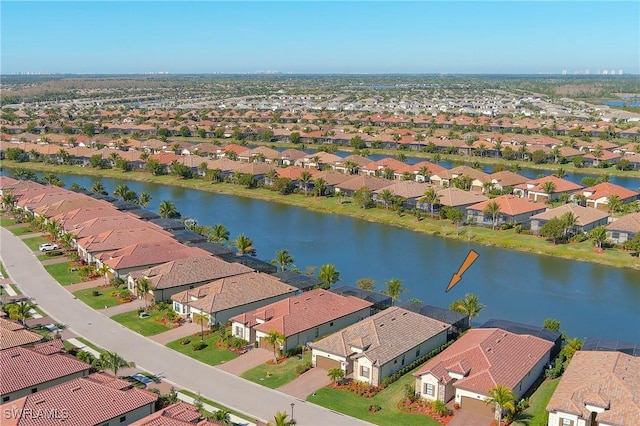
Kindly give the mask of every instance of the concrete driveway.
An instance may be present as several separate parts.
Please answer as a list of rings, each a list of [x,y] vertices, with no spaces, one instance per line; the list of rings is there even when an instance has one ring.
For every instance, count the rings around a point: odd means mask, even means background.
[[[466,411],[462,409],[454,410],[454,414],[453,419],[449,421],[448,426],[489,426],[494,419],[492,417],[479,415],[470,411]]]
[[[327,370],[315,367],[309,370],[301,375],[297,378],[277,389],[278,390],[289,395],[296,397],[302,400],[306,400],[307,396],[319,389],[326,386],[331,383]]]
[[[59,322],[67,325],[69,330],[99,346],[117,353],[127,360],[134,361],[138,367],[164,377],[178,387],[196,392],[200,391],[203,396],[266,423],[268,419],[272,419],[275,411],[287,410],[291,403],[295,402],[295,417],[299,425],[326,425],[339,426],[364,425],[368,423],[292,397],[276,390],[272,390],[242,379],[219,369],[205,364],[163,346],[120,325],[76,299],[50,276],[32,252],[21,241],[4,228],[0,227],[0,257],[10,276],[25,294],[37,300],[39,306]]]
[[[273,353],[270,351],[263,348],[254,348],[234,359],[216,366],[217,368],[237,376],[259,365],[263,364],[270,359],[273,359]]]

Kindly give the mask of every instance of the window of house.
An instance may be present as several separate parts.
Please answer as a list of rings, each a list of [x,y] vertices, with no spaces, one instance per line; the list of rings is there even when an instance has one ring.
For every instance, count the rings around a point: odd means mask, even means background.
[[[9,396],[4,396],[2,399],[2,401],[3,403],[9,401],[10,396],[9,398]]]
[[[405,361],[404,357],[403,356],[401,363],[401,365],[403,365],[404,367]]]
[[[31,389],[31,393],[36,393],[37,391],[37,387]]]
[[[360,370],[360,376],[363,377],[369,378],[369,368],[365,366],[361,366]]]
[[[573,426],[573,420],[566,418],[561,418],[561,426]]]
[[[330,322],[330,326],[331,328],[334,324],[334,322]]]
[[[319,337],[319,329],[317,326],[315,329],[315,337]]]
[[[430,383],[426,383],[425,386],[425,390],[424,392],[426,395],[433,396],[435,395],[435,387],[434,385]]]
[[[119,420],[121,422],[125,422],[126,420],[126,416],[121,416]]]
[[[620,236],[620,232],[612,231],[611,234],[611,239],[618,240]]]
[[[418,357],[420,356],[420,349],[419,347],[416,351],[415,356]]]
[[[235,331],[235,335],[237,336],[241,336],[243,335],[242,331],[242,327],[238,326],[236,326]]]

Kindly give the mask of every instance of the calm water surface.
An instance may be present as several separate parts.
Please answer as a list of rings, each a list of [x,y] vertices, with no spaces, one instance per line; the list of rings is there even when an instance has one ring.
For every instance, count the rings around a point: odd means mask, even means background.
[[[259,258],[270,261],[278,250],[287,249],[295,259],[295,265],[300,269],[332,262],[340,272],[340,285],[354,285],[357,279],[365,277],[375,278],[377,290],[383,289],[385,279],[397,278],[403,281],[408,290],[401,299],[417,298],[429,304],[445,307],[468,292],[476,293],[487,306],[477,321],[482,322],[491,318],[500,318],[540,325],[546,317],[552,317],[561,321],[563,328],[570,336],[599,336],[640,343],[640,271],[616,268],[525,253],[457,241],[416,233],[393,227],[336,215],[311,212],[301,208],[263,201],[154,184],[103,178],[102,182],[110,194],[118,184],[125,183],[136,192],[146,191],[153,197],[148,208],[155,211],[163,200],[172,200],[184,217],[196,218],[201,225],[225,224],[233,239],[242,232],[252,238]],[[447,294],[443,291],[471,248],[481,255],[456,287]],[[74,182],[89,189],[94,178],[81,176],[59,175],[69,187]]]

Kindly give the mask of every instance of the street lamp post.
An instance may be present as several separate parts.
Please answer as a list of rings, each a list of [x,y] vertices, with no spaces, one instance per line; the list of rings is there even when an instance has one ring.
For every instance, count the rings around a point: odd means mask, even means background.
[[[295,403],[292,402],[290,405],[291,407],[291,420],[294,420],[293,412],[295,404]]]

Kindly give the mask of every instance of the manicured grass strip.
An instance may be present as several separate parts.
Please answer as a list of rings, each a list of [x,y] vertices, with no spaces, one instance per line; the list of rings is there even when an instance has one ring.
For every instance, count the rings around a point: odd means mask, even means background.
[[[273,365],[265,363],[251,369],[243,373],[241,377],[269,388],[274,389],[279,387],[297,378],[296,367],[303,364],[303,362],[312,360],[310,352],[301,357],[294,356],[289,358],[277,365]]]
[[[14,284],[10,284],[11,288],[13,289],[16,294],[21,295],[22,293],[18,287]]]
[[[8,274],[1,261],[0,264],[0,272],[4,278],[8,278]]]
[[[308,397],[307,401],[378,425],[385,425],[394,426],[398,425],[409,426],[438,426],[438,422],[426,415],[412,414],[400,411],[397,407],[398,402],[404,397],[404,384],[412,384],[416,381],[412,375],[421,367],[418,367],[387,388],[371,398],[360,397],[347,391],[337,390],[327,387],[318,390],[315,394]],[[375,413],[369,413],[368,408],[374,404],[380,405],[381,410]]]
[[[106,307],[111,307],[119,304],[118,297],[111,297],[111,292],[116,291],[112,285],[108,287],[98,287],[80,290],[73,293],[73,295],[94,309],[102,309]],[[97,296],[92,293],[95,291],[99,292]],[[58,265],[50,265],[54,267]]]
[[[193,348],[194,343],[200,342],[200,335],[198,334],[188,337],[191,343],[184,345],[180,343],[185,339],[179,339],[169,343],[165,346],[182,353],[190,357],[210,365],[218,365],[222,363],[233,359],[237,357],[236,354],[224,348],[219,348],[216,344],[219,340],[219,335],[216,333],[211,333],[204,336],[204,343],[207,344],[207,347],[198,351],[194,351]]]
[[[224,410],[251,423],[257,423],[256,419],[247,416],[243,414],[222,405],[206,398],[199,396],[200,400],[204,403],[217,408],[221,410]],[[187,390],[180,390],[177,392],[184,394],[193,398],[198,398],[198,394],[191,392]]]
[[[16,219],[6,218],[0,218],[0,226],[6,227],[9,226],[13,225],[17,223],[15,220]]]
[[[71,272],[70,269],[70,262],[64,262],[45,266],[45,268],[54,279],[64,286],[79,283],[83,281],[78,275],[77,271]]]
[[[520,426],[543,426],[548,424],[548,414],[546,410],[546,407],[548,403],[559,383],[560,379],[558,377],[557,379],[549,380],[542,382],[538,389],[533,393],[529,399],[530,406],[520,415],[521,421],[516,420],[513,425]]]
[[[96,345],[85,339],[80,337],[76,337],[76,341],[77,340],[81,342],[87,346],[97,351],[98,352],[102,352],[105,350],[104,349]]]
[[[10,232],[17,236],[25,235],[26,234],[32,233],[34,232],[29,225],[24,227],[18,227],[10,230]],[[35,249],[39,248],[36,245]],[[42,242],[46,242],[46,239],[45,241]]]
[[[171,329],[167,326],[156,320],[161,318],[161,314],[157,312],[151,311],[149,317],[145,318],[140,318],[139,315],[138,310],[134,310],[134,311],[122,313],[111,317],[111,319],[136,332],[144,336],[149,336],[161,333]]]
[[[41,244],[49,242],[50,241],[45,238],[40,236],[36,237],[34,237],[28,238],[23,240],[23,243],[27,245],[31,250],[36,251],[38,250]]]

